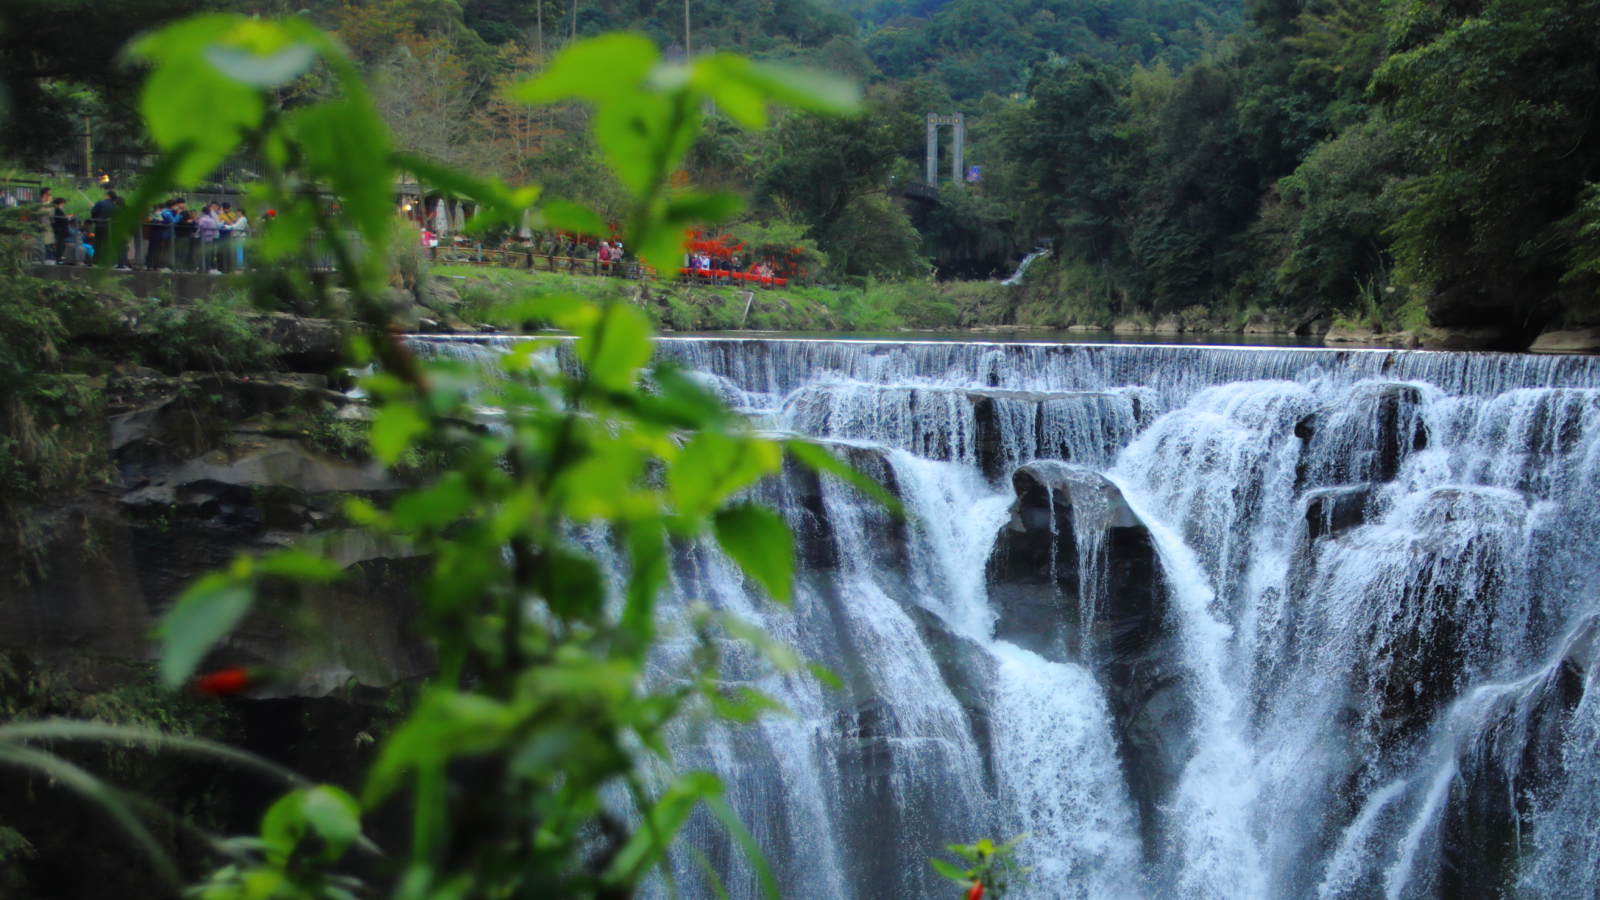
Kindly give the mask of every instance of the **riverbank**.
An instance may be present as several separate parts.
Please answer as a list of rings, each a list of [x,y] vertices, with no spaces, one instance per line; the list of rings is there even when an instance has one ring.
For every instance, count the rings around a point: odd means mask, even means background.
[[[1349,321],[1326,307],[1284,310],[1245,309],[1214,311],[1197,305],[1176,314],[1113,317],[1051,272],[1014,286],[998,282],[870,281],[859,287],[796,286],[767,290],[670,282],[641,282],[505,269],[441,266],[427,273],[416,295],[449,298],[456,318],[481,329],[494,308],[526,297],[571,292],[593,299],[617,299],[641,305],[662,333],[777,333],[817,337],[865,335],[908,338],[1352,347],[1445,350],[1499,350],[1577,354],[1600,353],[1600,328],[1552,329],[1536,337],[1531,343],[1497,328],[1429,327],[1419,308],[1411,314]]]
[[[790,286],[772,289],[624,279],[501,268],[444,265],[421,273],[409,288],[392,288],[391,297],[397,320],[414,332],[469,334],[496,329],[494,309],[528,297],[560,293],[639,304],[662,333],[753,332],[823,336],[908,334],[1022,340],[1401,348],[1462,351],[1491,350],[1581,354],[1600,353],[1600,327],[1556,326],[1530,338],[1493,327],[1431,327],[1419,304],[1412,314],[1350,320],[1327,308],[1211,310],[1199,305],[1172,314],[1113,316],[1107,303],[1085,299],[1082,289],[1049,268],[1015,286],[998,282],[870,281],[858,286]],[[107,274],[112,289],[170,301],[191,302],[246,287],[243,276],[183,275],[133,272]],[[32,274],[49,280],[86,283],[95,275],[90,269],[39,265]]]

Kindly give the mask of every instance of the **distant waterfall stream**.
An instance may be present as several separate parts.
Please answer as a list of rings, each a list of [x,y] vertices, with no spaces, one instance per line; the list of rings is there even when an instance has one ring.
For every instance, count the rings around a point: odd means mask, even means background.
[[[790,468],[755,491],[786,516],[797,537],[799,576],[792,610],[773,608],[712,547],[689,547],[677,561],[664,617],[696,600],[743,616],[839,675],[839,689],[804,674],[773,674],[730,645],[728,678],[760,688],[789,710],[748,725],[692,720],[675,736],[676,766],[716,771],[791,900],[951,900],[958,893],[927,866],[946,843],[1026,834],[1018,853],[1031,870],[1019,900],[1594,900],[1600,888],[1600,359],[1406,351],[664,338],[657,352],[695,372],[760,428],[811,436],[885,485],[908,510],[899,523],[845,484]],[[678,895],[711,900],[707,862],[737,900],[763,897],[757,873],[717,822],[697,812],[672,867]],[[416,339],[420,352],[481,355],[512,339]],[[668,639],[662,661],[691,646]]]

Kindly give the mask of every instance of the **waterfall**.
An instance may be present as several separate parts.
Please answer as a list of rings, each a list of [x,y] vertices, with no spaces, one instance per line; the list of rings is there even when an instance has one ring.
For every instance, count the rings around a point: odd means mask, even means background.
[[[1020,284],[1029,266],[1038,258],[1048,255],[1050,251],[1046,249],[1031,251],[1020,262],[1015,272],[1000,283],[1003,285],[1012,286]]]
[[[762,605],[712,546],[688,548],[676,563],[665,618],[697,601],[744,616],[839,675],[837,690],[806,674],[772,673],[730,645],[728,674],[776,697],[789,712],[746,727],[696,719],[675,736],[676,764],[718,772],[732,804],[764,847],[788,898],[931,900],[956,895],[925,863],[947,843],[1026,834],[1017,852],[1032,870],[1016,895],[1027,900],[1317,900],[1595,897],[1600,877],[1600,644],[1600,360],[1413,351],[668,338],[657,353],[691,371],[764,429],[809,435],[885,484],[909,510],[901,524],[840,482],[791,468],[753,491],[784,514],[798,537],[799,577],[792,611]],[[712,898],[697,853],[741,900],[762,896],[753,870],[710,816],[693,816],[672,869],[683,896]],[[491,357],[513,339],[417,339],[418,353]],[[662,670],[689,645],[668,640],[659,653]]]

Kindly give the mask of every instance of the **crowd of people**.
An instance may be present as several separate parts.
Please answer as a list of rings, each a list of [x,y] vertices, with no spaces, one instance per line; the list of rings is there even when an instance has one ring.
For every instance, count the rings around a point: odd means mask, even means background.
[[[53,197],[50,188],[44,188],[33,216],[40,227],[38,259],[49,265],[93,265],[97,259],[115,253],[114,269],[221,274],[245,268],[246,242],[253,230],[271,222],[271,209],[256,221],[230,202],[208,202],[191,209],[187,198],[172,198],[150,210],[138,232],[111,245],[110,225],[127,204],[115,190],[105,189],[103,198],[93,205],[85,222],[66,211],[66,199]],[[638,277],[649,272],[630,259],[621,239],[596,240],[559,233],[534,233],[525,242],[507,238],[499,250],[502,266],[524,257],[528,268],[537,268],[533,260],[544,257],[553,272],[559,257],[566,268],[576,270],[578,259],[587,260],[583,268],[593,267],[593,273]],[[683,273],[716,280],[748,280],[773,283],[774,267],[762,260],[743,261],[738,255],[694,252],[685,255]],[[451,247],[450,261],[485,262],[485,253],[494,254],[479,242],[475,248]],[[433,259],[440,260],[440,237],[424,225],[420,231],[421,245]],[[477,259],[457,259],[463,252]]]
[[[736,254],[724,257],[703,253],[692,253],[685,256],[685,268],[697,274],[715,278],[742,274],[746,271],[744,263]],[[749,269],[749,274],[764,279],[771,278],[775,275],[772,266],[764,261],[756,261]]]
[[[245,262],[245,243],[253,224],[243,208],[235,210],[230,202],[210,202],[191,210],[185,198],[173,198],[151,209],[140,231],[119,241],[116,247],[111,246],[111,225],[127,202],[113,189],[106,189],[103,198],[92,205],[87,221],[66,212],[66,199],[53,196],[50,188],[43,188],[34,217],[39,229],[40,256],[46,265],[92,265],[106,254],[116,253],[116,270],[189,271],[216,274],[243,269]]]
[[[208,202],[196,210],[189,209],[187,199],[175,198],[151,210],[144,228],[145,243],[144,268],[159,271],[186,270],[218,274],[243,268],[245,241],[250,232],[251,220],[242,208],[235,210],[230,202]]]

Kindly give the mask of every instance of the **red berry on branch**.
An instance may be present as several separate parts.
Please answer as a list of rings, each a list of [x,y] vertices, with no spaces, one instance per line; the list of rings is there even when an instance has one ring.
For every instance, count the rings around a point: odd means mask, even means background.
[[[250,687],[252,679],[250,671],[242,667],[231,667],[199,677],[195,681],[196,689],[202,694],[221,697],[238,695]]]
[[[984,893],[984,888],[982,882],[977,882],[972,885],[966,895],[966,900],[982,900]]]

